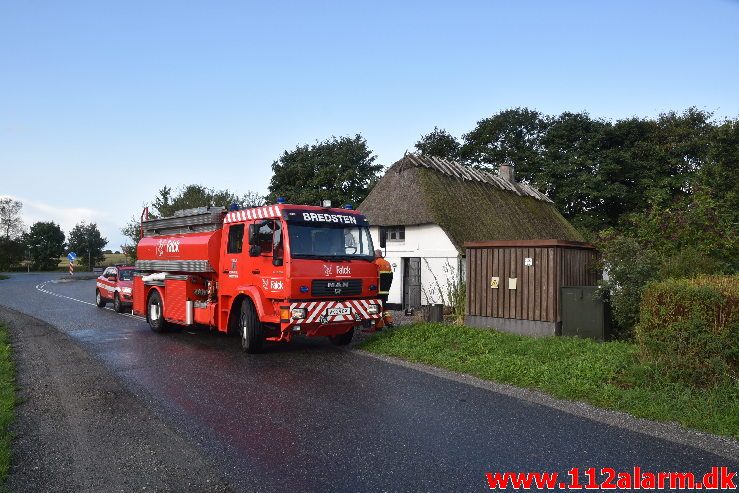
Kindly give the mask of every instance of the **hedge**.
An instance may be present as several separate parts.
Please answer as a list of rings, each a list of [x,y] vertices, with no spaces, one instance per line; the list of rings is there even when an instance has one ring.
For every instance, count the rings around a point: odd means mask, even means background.
[[[642,358],[672,379],[700,387],[711,386],[723,382],[736,382],[739,377],[739,275],[729,276],[705,276],[692,279],[670,279],[648,285],[643,295],[640,307],[640,321],[636,328],[636,338]]]

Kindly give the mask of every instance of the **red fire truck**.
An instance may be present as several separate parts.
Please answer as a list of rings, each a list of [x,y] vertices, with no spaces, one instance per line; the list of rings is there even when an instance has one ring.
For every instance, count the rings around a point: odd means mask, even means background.
[[[163,332],[172,324],[184,326],[198,324],[220,331],[240,334],[242,350],[250,353],[258,351],[264,341],[290,341],[295,333],[310,336],[328,336],[334,344],[342,345],[350,343],[355,328],[363,324],[372,324],[380,318],[382,309],[378,294],[378,274],[367,219],[356,211],[347,209],[279,204],[231,211],[212,207],[178,211],[173,217],[149,219],[146,209],[142,215],[141,230],[142,236],[137,249],[138,259],[135,265],[133,313],[145,317],[154,332]]]

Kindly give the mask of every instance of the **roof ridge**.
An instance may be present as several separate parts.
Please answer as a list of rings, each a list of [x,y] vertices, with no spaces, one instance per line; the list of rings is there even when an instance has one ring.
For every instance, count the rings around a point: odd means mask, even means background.
[[[520,196],[529,196],[541,201],[553,203],[553,201],[543,193],[526,183],[516,182],[510,182],[489,171],[466,166],[459,162],[435,156],[424,156],[414,153],[408,153],[398,162],[406,160],[416,167],[421,167],[434,170],[457,179],[472,181],[494,186],[502,190],[508,191]]]

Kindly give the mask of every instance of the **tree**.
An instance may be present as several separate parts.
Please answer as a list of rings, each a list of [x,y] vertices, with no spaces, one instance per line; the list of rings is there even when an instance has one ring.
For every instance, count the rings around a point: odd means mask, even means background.
[[[242,198],[240,202],[241,206],[245,208],[256,207],[261,206],[265,204],[265,197],[255,192],[251,191],[247,191]]]
[[[498,165],[506,163],[515,165],[517,178],[532,181],[541,168],[541,157],[542,149],[541,140],[548,126],[547,118],[537,111],[526,108],[515,108],[503,111],[493,116],[479,121],[474,129],[463,136],[463,144],[460,150],[460,155],[463,160],[484,168],[492,166],[496,169]]]
[[[24,258],[26,251],[26,247],[22,237],[13,239],[0,236],[0,271],[8,271],[19,265]]]
[[[437,157],[452,160],[458,159],[461,145],[457,139],[443,129],[440,129],[435,126],[433,131],[427,134],[422,136],[420,140],[414,146],[421,155],[426,156]]]
[[[599,157],[599,147],[603,132],[609,124],[601,120],[594,120],[586,113],[575,113],[565,112],[550,120],[546,133],[541,137],[542,152],[541,169],[531,177],[533,184],[553,200],[559,211],[577,227],[587,230],[599,230],[605,222],[599,211],[597,188],[599,184],[597,177],[597,169]]]
[[[382,166],[374,163],[376,158],[368,147],[366,141],[360,134],[353,137],[332,138],[312,145],[297,146],[293,151],[285,151],[279,159],[272,164],[273,175],[269,187],[268,201],[274,201],[278,197],[284,197],[289,203],[318,205],[321,200],[329,199],[336,205],[342,205],[347,203],[358,204],[366,197],[371,187],[378,179]]]
[[[120,230],[122,234],[132,241],[121,246],[121,250],[132,263],[137,260],[137,246],[140,239],[140,220],[133,216],[130,221]]]
[[[182,187],[173,197],[171,188],[166,186],[159,190],[159,194],[152,203],[152,212],[155,216],[162,217],[172,216],[176,211],[186,209],[199,207],[218,206],[228,208],[231,204],[240,202],[239,197],[234,193],[228,190],[216,190],[197,184],[193,184]]]
[[[96,263],[103,261],[105,257],[102,251],[108,242],[106,238],[102,237],[95,223],[87,224],[83,222],[76,225],[69,234],[69,249],[75,252],[82,262],[86,264],[88,268],[92,269]]]
[[[29,251],[31,263],[34,270],[53,270],[57,268],[60,257],[65,253],[65,235],[59,225],[52,221],[50,222],[37,222],[32,225],[29,232],[25,236],[25,241]]]
[[[20,216],[20,212],[22,208],[22,202],[15,200],[10,197],[2,197],[0,200],[0,237],[7,239],[14,239],[18,237],[23,233],[24,225]]]

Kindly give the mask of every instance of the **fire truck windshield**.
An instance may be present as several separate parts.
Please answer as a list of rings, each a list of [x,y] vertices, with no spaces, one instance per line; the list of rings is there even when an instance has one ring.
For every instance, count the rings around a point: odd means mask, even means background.
[[[345,260],[357,259],[374,260],[374,250],[368,227],[352,225],[310,225],[293,223],[288,226],[288,233],[290,244],[291,258],[311,258]]]

